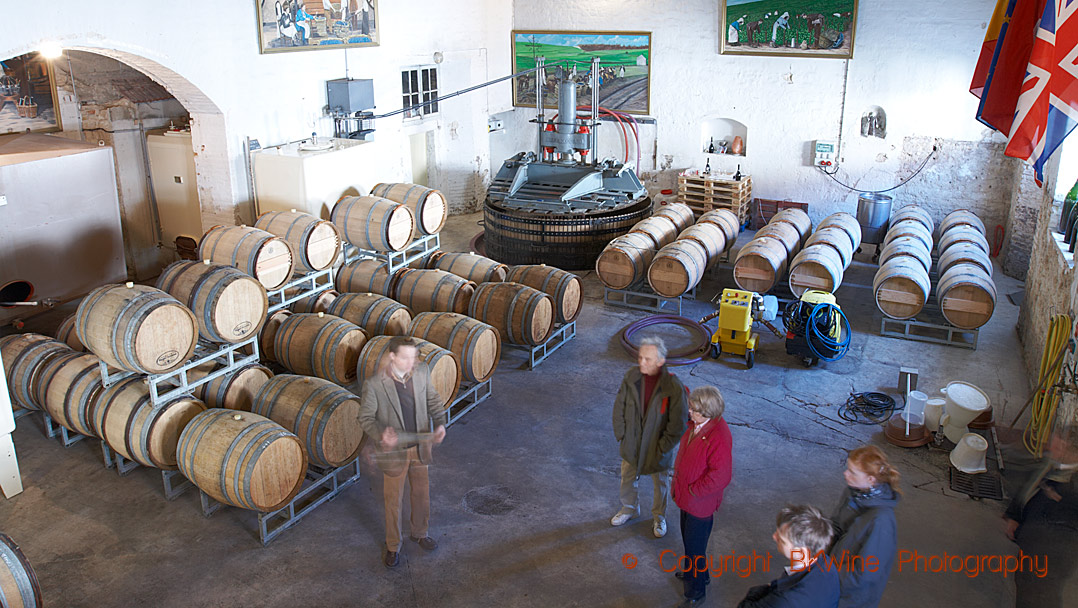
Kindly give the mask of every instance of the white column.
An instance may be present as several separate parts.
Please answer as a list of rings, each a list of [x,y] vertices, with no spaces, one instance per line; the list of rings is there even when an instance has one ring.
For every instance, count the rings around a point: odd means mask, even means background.
[[[14,416],[2,360],[0,360],[0,486],[6,498],[10,498],[22,492],[23,488],[15,451],[11,436],[15,428]]]

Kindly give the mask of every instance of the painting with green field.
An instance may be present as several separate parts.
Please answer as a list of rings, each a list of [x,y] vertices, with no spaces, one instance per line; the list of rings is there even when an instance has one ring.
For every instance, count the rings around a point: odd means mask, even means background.
[[[650,33],[640,32],[529,31],[512,31],[514,73],[536,67],[538,58],[545,58],[546,80],[542,85],[544,107],[557,108],[557,79],[570,78],[579,84],[577,91],[577,104],[590,107],[592,102],[591,77],[593,58],[598,57],[600,61],[598,69],[598,101],[601,108],[636,114],[648,114],[650,109]],[[537,71],[513,79],[513,98],[515,107],[536,107]]]
[[[857,14],[857,0],[723,0],[720,15],[720,52],[724,54],[794,56],[832,58],[852,58]]]

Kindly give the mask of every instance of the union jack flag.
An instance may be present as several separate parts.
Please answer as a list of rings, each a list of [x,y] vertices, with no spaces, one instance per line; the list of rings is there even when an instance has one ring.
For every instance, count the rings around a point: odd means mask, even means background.
[[[1078,124],[1078,0],[1049,0],[1037,28],[1036,38],[1026,71],[1005,151],[1005,155],[1022,159],[1034,166],[1036,183],[1042,185],[1044,163]]]

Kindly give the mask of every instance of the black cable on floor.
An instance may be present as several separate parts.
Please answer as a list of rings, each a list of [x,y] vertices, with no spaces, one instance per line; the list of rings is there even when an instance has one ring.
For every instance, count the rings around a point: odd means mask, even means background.
[[[865,392],[861,393],[852,393],[844,405],[840,407],[838,414],[845,421],[859,424],[876,425],[886,422],[892,417],[896,408],[896,401],[887,394],[878,392]]]

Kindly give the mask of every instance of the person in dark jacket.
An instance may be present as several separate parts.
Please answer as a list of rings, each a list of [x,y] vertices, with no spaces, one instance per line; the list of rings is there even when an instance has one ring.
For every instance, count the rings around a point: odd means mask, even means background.
[[[838,568],[841,588],[840,608],[870,608],[879,605],[897,555],[897,529],[894,508],[899,499],[898,484],[901,476],[890,464],[881,450],[874,446],[862,446],[850,452],[844,474],[848,486],[832,518],[837,532],[837,539],[831,550],[831,562]]]
[[[706,552],[715,513],[721,505],[724,492],[732,477],[732,437],[728,426],[722,417],[725,406],[723,397],[716,387],[706,386],[694,390],[689,396],[689,427],[681,438],[674,468],[673,491],[674,500],[681,510],[681,528],[685,555],[689,559],[690,569],[676,575],[684,581],[684,600],[681,606],[695,606],[704,600],[709,577]]]
[[[620,443],[620,455],[622,459],[620,495],[622,507],[611,519],[611,525],[620,526],[639,515],[638,480],[641,475],[651,475],[654,485],[652,514],[654,536],[662,538],[668,529],[665,516],[670,488],[670,470],[673,463],[673,455],[686,424],[685,398],[688,391],[678,378],[665,368],[666,347],[660,338],[649,337],[642,340],[638,356],[638,366],[629,370],[624,377],[613,407],[613,427],[615,438]]]
[[[751,588],[744,599],[738,604],[738,608],[834,608],[838,605],[840,590],[838,571],[828,560],[825,553],[834,536],[833,524],[815,508],[807,505],[796,505],[783,508],[776,517],[776,530],[773,535],[779,554],[788,557],[790,564],[785,570],[785,575],[767,585],[762,585]]]

